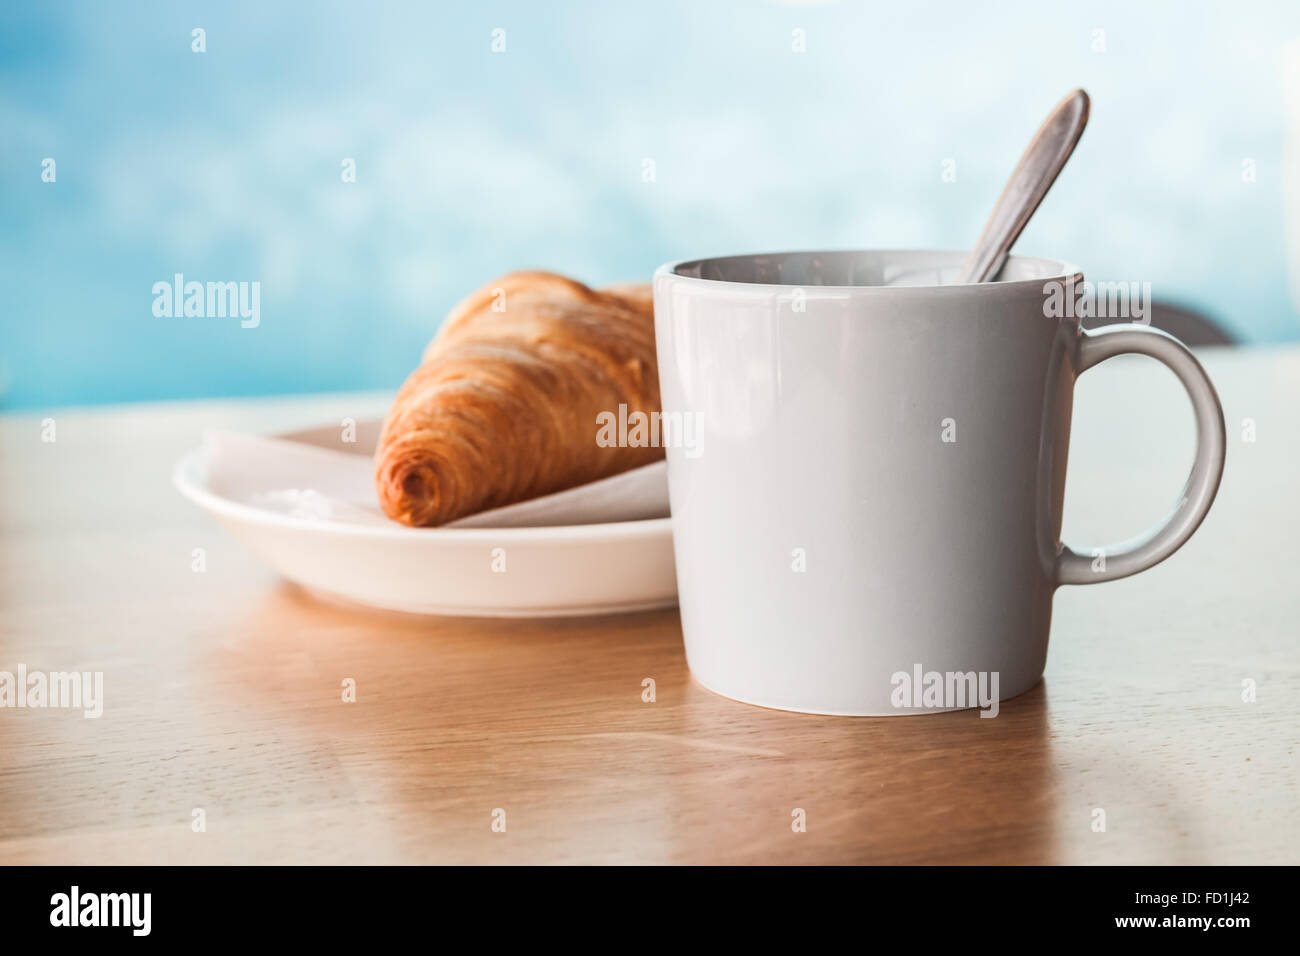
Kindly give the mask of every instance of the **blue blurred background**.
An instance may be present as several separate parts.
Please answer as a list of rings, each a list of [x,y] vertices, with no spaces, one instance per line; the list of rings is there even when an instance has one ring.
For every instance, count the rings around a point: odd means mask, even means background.
[[[1300,136],[1295,106],[1300,6],[1292,0],[1210,3],[772,3],[750,2],[385,4],[166,3],[7,4],[0,16],[0,280],[0,408],[167,398],[398,386],[450,305],[474,287],[514,267],[548,267],[592,283],[647,277],[661,261],[690,256],[793,248],[969,246],[1019,154],[1051,105],[1076,85],[1092,94],[1093,119],[1075,156],[1017,250],[1076,261],[1092,279],[1151,281],[1155,297],[1198,308],[1248,343],[1300,339],[1293,293],[1296,172],[1287,173],[1288,139]],[[188,280],[261,282],[261,326],[244,330],[235,319],[155,318],[151,287],[180,271]],[[206,53],[191,51],[193,28],[206,30]],[[41,182],[44,158],[56,159],[56,182]],[[342,182],[343,159],[355,159],[356,183]],[[496,29],[504,29],[504,53],[491,50]]]

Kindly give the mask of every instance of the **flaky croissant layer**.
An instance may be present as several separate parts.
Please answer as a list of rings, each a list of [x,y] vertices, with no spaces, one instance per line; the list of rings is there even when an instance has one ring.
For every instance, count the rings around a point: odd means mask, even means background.
[[[481,511],[522,501],[613,475],[663,457],[663,448],[611,446],[597,442],[597,417],[625,405],[629,411],[658,412],[660,407],[651,297],[648,285],[596,290],[551,272],[515,272],[482,287],[453,308],[416,369],[402,387],[386,419],[376,454],[379,503],[389,517],[412,526],[438,525]]]

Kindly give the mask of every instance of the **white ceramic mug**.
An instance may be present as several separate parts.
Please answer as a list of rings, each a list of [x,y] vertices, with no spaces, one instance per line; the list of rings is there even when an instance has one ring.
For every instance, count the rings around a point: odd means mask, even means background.
[[[1109,581],[1149,568],[1179,549],[1203,520],[1218,490],[1227,442],[1220,402],[1200,363],[1181,342],[1144,324],[1083,331],[1077,318],[1056,317],[1049,302],[1081,289],[1082,276],[1065,262],[1010,257],[997,283],[953,285],[963,252],[829,252],[754,255],[677,262],[660,267],[653,282],[663,414],[695,416],[701,430],[695,455],[670,445],[667,455],[680,604],[687,660],[698,682],[720,694],[762,706],[827,714],[884,715],[991,705],[1032,688],[1044,670],[1054,590],[1060,585]],[[1139,543],[1080,555],[1059,542],[1074,381],[1084,370],[1123,352],[1146,354],[1166,364],[1187,388],[1196,416],[1197,448],[1191,476],[1171,517]]]

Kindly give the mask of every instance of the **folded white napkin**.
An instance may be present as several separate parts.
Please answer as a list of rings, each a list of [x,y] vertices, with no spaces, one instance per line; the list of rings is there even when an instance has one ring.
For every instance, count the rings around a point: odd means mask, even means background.
[[[355,451],[341,451],[303,441],[212,430],[205,435],[205,456],[209,489],[214,493],[261,509],[306,519],[396,527],[380,510],[374,488],[373,448],[357,446]],[[475,514],[444,526],[450,528],[480,528],[577,525],[667,517],[669,510],[665,461],[660,461],[615,476],[531,500]]]

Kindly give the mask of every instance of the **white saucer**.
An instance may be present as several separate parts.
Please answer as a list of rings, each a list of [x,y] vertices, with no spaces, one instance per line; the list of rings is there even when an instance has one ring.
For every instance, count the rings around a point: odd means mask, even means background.
[[[174,468],[174,483],[181,492],[209,512],[284,576],[321,596],[383,609],[422,614],[511,617],[585,615],[635,611],[676,605],[677,595],[670,518],[595,524],[535,527],[414,529],[394,523],[365,524],[278,512],[226,493],[209,481],[208,453],[201,448],[185,456]],[[338,432],[332,427],[277,436],[326,448],[334,444],[324,437]],[[348,450],[364,454],[365,436]]]

